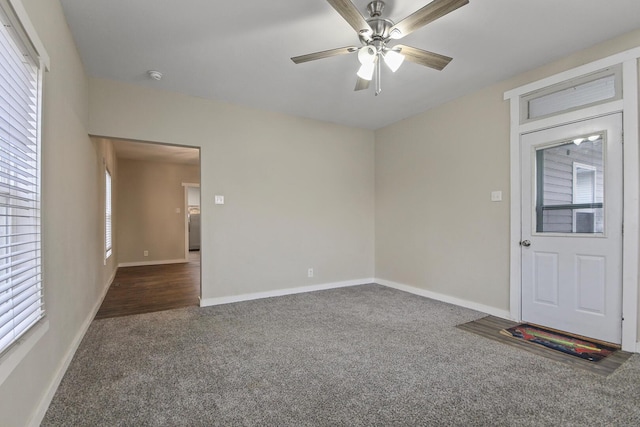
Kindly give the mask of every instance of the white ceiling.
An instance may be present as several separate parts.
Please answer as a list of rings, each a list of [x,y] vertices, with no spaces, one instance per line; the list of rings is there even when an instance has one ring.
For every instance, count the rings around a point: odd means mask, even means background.
[[[195,166],[199,166],[199,149],[180,146],[161,144],[147,143],[124,140],[112,140],[117,158],[122,159],[139,160],[159,162],[168,162]]]
[[[476,0],[404,38],[401,43],[453,57],[453,61],[442,72],[406,62],[396,74],[383,70],[381,96],[374,97],[373,89],[354,93],[358,63],[356,55],[346,55],[295,65],[290,57],[323,50],[359,44],[356,33],[325,0],[280,0],[258,1],[185,0],[175,1],[141,0],[61,0],[70,26],[89,75],[172,91],[351,126],[376,129],[426,110],[442,103],[639,27],[640,0]],[[388,0],[384,15],[397,22],[426,4],[430,0]],[[164,72],[164,78],[159,82],[149,78],[145,72],[152,69]],[[352,0],[364,16],[368,0]]]

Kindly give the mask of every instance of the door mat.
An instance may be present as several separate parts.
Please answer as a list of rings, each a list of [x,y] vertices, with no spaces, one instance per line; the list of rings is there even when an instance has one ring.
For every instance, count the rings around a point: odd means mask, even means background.
[[[501,334],[533,343],[544,346],[548,348],[586,360],[593,362],[597,362],[614,353],[617,349],[615,348],[577,338],[572,336],[545,329],[527,324],[520,324],[500,331]]]

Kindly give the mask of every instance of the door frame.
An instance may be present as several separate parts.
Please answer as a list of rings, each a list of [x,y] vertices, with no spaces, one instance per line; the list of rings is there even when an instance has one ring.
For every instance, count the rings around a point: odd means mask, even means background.
[[[622,331],[622,349],[631,352],[640,352],[640,344],[637,340],[638,324],[638,261],[640,253],[640,207],[639,203],[640,191],[640,152],[638,148],[639,134],[638,60],[640,53],[639,47],[563,72],[509,91],[504,94],[504,99],[510,101],[510,277],[510,317],[517,322],[521,320],[521,239],[521,190],[520,139],[523,134],[620,112],[623,116],[623,225],[622,310],[623,314]],[[521,122],[521,99],[524,95],[614,66],[621,66],[622,72],[623,98],[605,103],[526,122]]]

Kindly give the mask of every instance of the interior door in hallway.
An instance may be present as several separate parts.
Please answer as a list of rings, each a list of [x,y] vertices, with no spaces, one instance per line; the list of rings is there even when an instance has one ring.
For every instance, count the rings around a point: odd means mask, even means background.
[[[522,273],[522,319],[526,321],[614,343],[621,343],[622,292],[622,114],[615,114],[526,134],[521,137],[522,232],[521,245]]]

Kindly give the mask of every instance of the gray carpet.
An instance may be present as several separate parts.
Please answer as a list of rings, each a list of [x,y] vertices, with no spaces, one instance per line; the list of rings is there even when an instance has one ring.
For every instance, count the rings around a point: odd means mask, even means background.
[[[640,426],[640,355],[634,355],[609,378],[572,368],[455,328],[457,324],[477,319],[484,314],[375,285],[369,285],[204,308],[191,308],[93,321],[43,420],[43,426],[327,426],[482,425],[503,426],[526,425],[595,425]]]

